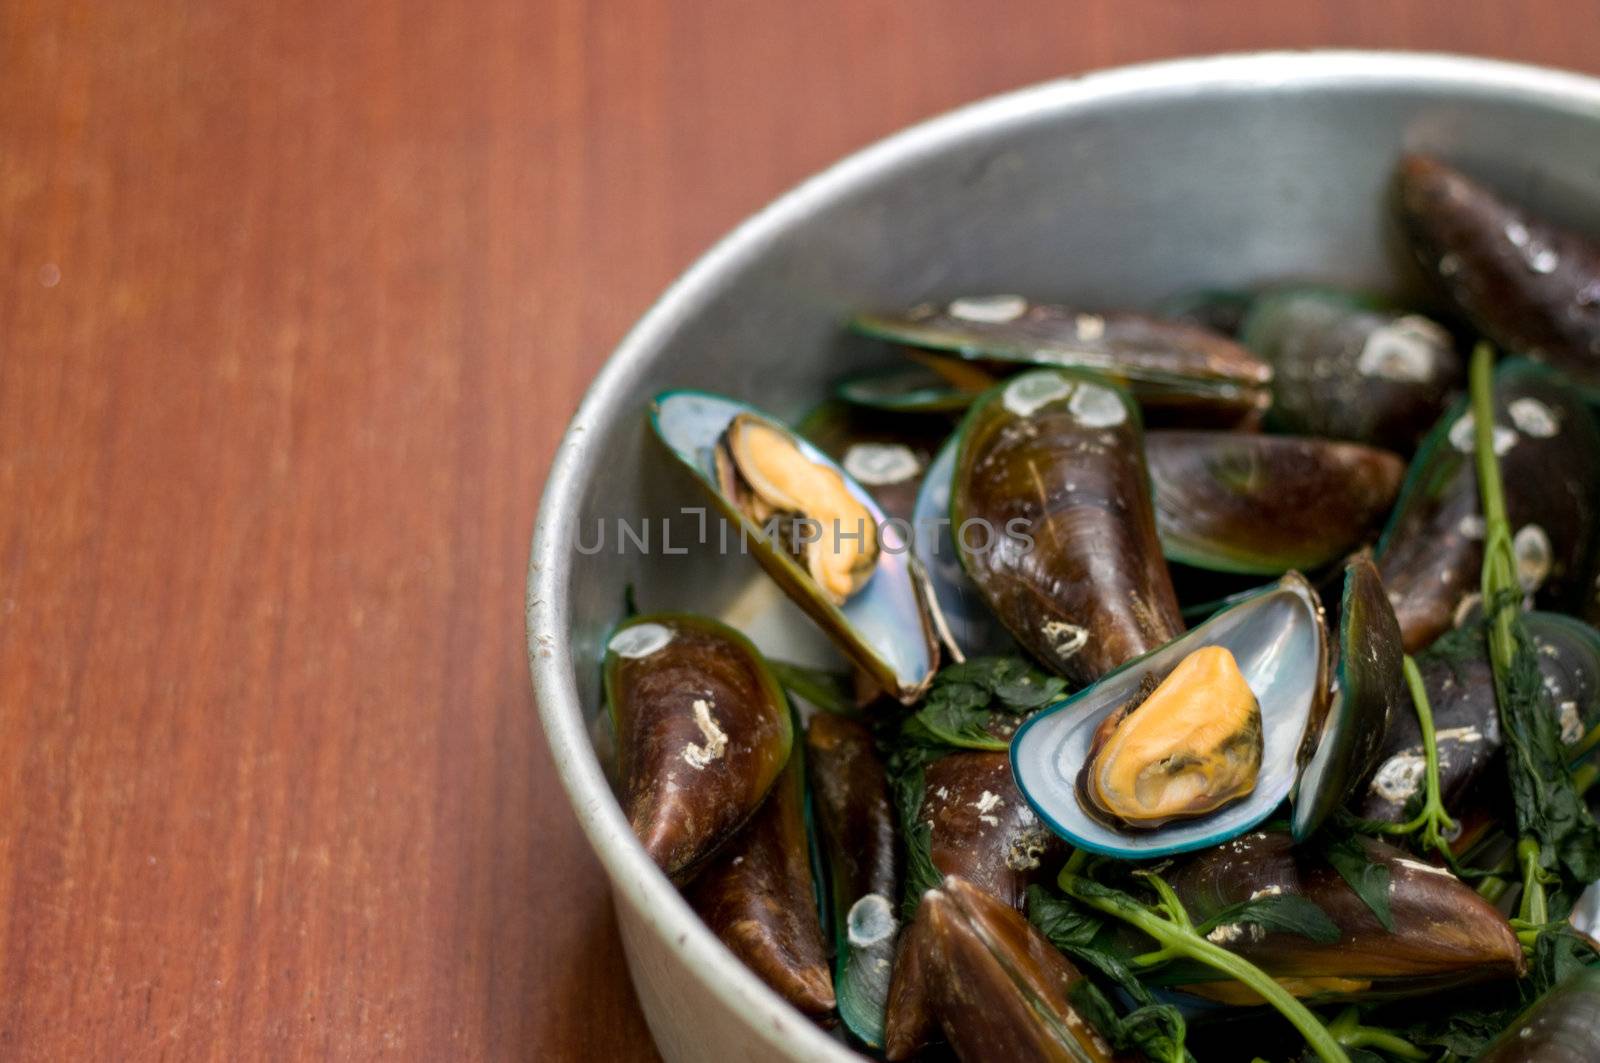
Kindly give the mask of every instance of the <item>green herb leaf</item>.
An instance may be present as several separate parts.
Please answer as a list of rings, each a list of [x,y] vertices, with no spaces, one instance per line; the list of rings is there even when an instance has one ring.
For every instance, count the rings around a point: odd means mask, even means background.
[[[1329,836],[1324,842],[1324,857],[1372,912],[1386,931],[1393,932],[1393,920],[1389,905],[1389,869],[1385,865],[1372,861],[1366,852],[1359,836],[1351,834]]]
[[[1121,958],[1094,944],[1105,921],[1091,910],[1036,884],[1026,892],[1026,910],[1029,920],[1060,950],[1123,990],[1138,1005],[1125,1016],[1119,1016],[1104,995],[1088,980],[1073,987],[1072,1004],[1119,1049],[1137,1048],[1151,1059],[1166,1063],[1181,1063],[1192,1058],[1185,1046],[1186,1025],[1180,1010],[1170,1005],[1158,1003],[1151,993]]]
[[[906,851],[905,870],[901,908],[902,920],[908,922],[914,917],[923,895],[940,884],[942,878],[932,861],[931,852],[932,825],[919,817],[925,790],[924,768],[918,765],[894,777],[892,786]]]
[[[1266,930],[1297,934],[1319,943],[1329,944],[1339,941],[1341,934],[1339,928],[1320,907],[1308,898],[1292,894],[1275,894],[1242,901],[1227,907],[1196,928],[1198,933],[1204,934],[1220,925],[1256,925]]]

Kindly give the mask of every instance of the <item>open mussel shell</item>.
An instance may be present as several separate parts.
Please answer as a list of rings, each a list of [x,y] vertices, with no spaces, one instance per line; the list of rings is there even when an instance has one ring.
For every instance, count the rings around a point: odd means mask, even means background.
[[[931,597],[930,610],[935,613],[935,627],[942,639],[949,643],[953,656],[975,656],[1013,652],[1016,644],[963,567],[949,514],[953,477],[960,439],[952,437],[937,453],[924,474],[913,508],[912,523],[914,536],[913,551],[923,567]]]
[[[1409,693],[1405,681],[1398,623],[1373,563],[1363,555],[1347,565],[1339,622],[1339,653],[1329,705],[1317,743],[1296,784],[1293,799],[1292,832],[1296,842],[1310,837],[1346,800],[1364,788],[1378,766],[1391,722],[1410,710]]]
[[[922,604],[922,592],[910,568],[909,530],[886,519],[870,493],[818,449],[745,403],[701,392],[674,391],[657,396],[650,415],[654,429],[669,449],[695,476],[721,510],[741,531],[740,547],[747,547],[773,579],[804,609],[837,646],[890,695],[907,704],[915,700],[931,680],[937,665],[938,649]],[[833,472],[875,523],[879,549],[875,567],[863,586],[839,605],[832,602],[806,570],[776,543],[763,535],[762,528],[719,485],[715,453],[730,424],[743,414],[783,433],[806,460]],[[825,542],[835,535],[835,529],[822,529]],[[848,528],[843,530],[851,536],[860,529]]]
[[[885,1011],[898,932],[899,845],[889,781],[872,734],[862,723],[821,712],[812,718],[807,731],[806,751],[815,819],[827,869],[834,928],[834,982],[840,1017],[848,1029],[870,1047],[882,1046]]]
[[[1594,416],[1562,376],[1527,360],[1511,360],[1497,366],[1494,381],[1494,447],[1499,458],[1519,577],[1539,608],[1569,613],[1591,592],[1591,560],[1600,530],[1600,432]],[[1413,655],[1449,629],[1464,599],[1479,589],[1485,533],[1475,467],[1475,435],[1472,416],[1464,401],[1447,412],[1416,454],[1378,549],[1377,563],[1399,620],[1406,650]]]
[[[1299,288],[1273,292],[1256,301],[1241,333],[1241,341],[1273,366],[1273,404],[1267,416],[1268,424],[1285,432],[1359,442],[1409,453],[1437,419],[1463,381],[1463,361],[1448,331],[1424,316],[1389,311],[1350,294],[1317,288]]]
[[[1499,346],[1559,368],[1594,399],[1600,398],[1600,242],[1519,209],[1477,181],[1431,157],[1407,156],[1400,168],[1401,215],[1417,259],[1480,330]]]
[[[1406,467],[1393,453],[1357,444],[1320,439],[1212,431],[1152,430],[1145,435],[1145,452],[1152,486],[1158,532],[1166,558],[1199,568],[1276,576],[1292,569],[1315,570],[1351,552],[1376,533],[1391,509]]]
[[[609,639],[603,663],[604,693],[616,736],[622,807],[635,833],[653,860],[675,880],[686,880],[758,810],[788,759],[792,748],[791,710],[782,690],[757,651],[741,634],[712,619],[682,614],[638,615],[619,626]]]
[[[926,303],[902,314],[862,314],[850,323],[857,332],[908,346],[948,352],[1002,371],[1026,365],[1050,365],[1093,370],[1124,383],[1149,411],[1167,411],[1213,423],[1231,423],[1260,413],[1269,401],[1270,368],[1237,343],[1203,327],[1125,311],[1091,313],[1057,305],[1035,303],[1017,294],[961,297],[943,305]]]
[[[962,1063],[999,1063],[1016,1059],[1057,1063],[1109,1063],[1118,1058],[1112,1047],[1071,1005],[1072,992],[1085,976],[1018,912],[957,876],[950,876],[924,895],[915,920],[904,935],[891,990],[885,1047],[890,1061],[911,1058],[941,1035]]]
[[[757,815],[711,860],[686,891],[687,900],[704,922],[746,966],[802,1013],[823,1017],[835,1007],[835,995],[817,906],[805,812],[803,757],[796,752]]]
[[[1475,1057],[1476,1063],[1591,1063],[1600,1057],[1600,968],[1579,968],[1534,1003]]]
[[[1155,529],[1138,409],[1125,392],[1092,373],[1050,368],[1024,373],[986,393],[964,419],[953,477],[949,516],[964,569],[1013,636],[1043,663],[1079,686],[1091,682],[1130,659],[1165,643],[1183,629],[1179,608]]]
[[[943,875],[956,875],[1020,911],[1029,886],[1048,879],[1067,852],[1060,839],[1043,825],[1017,789],[1008,756],[1002,751],[962,751],[951,752],[928,765],[924,774],[925,790],[917,818],[930,825],[930,854],[933,865]]]
[[[842,401],[861,408],[895,414],[953,413],[963,410],[981,393],[981,387],[975,389],[959,387],[931,367],[914,365],[850,376],[835,386],[835,396]]]
[[[1525,967],[1521,944],[1503,915],[1449,871],[1412,858],[1400,849],[1371,839],[1361,839],[1367,860],[1388,870],[1388,900],[1394,930],[1386,930],[1363,900],[1313,845],[1296,848],[1288,832],[1262,830],[1182,861],[1165,876],[1192,920],[1201,925],[1234,904],[1268,895],[1285,894],[1306,898],[1322,910],[1341,932],[1338,941],[1322,943],[1292,932],[1225,923],[1210,930],[1207,938],[1255,964],[1297,996],[1317,998],[1421,995],[1447,987],[1517,977]],[[1215,981],[1215,972],[1202,968],[1189,975],[1195,981],[1184,984],[1182,970],[1164,973],[1163,978],[1184,985],[1185,990],[1228,1004],[1259,1003],[1255,992],[1231,981]]]
[[[1081,848],[1124,859],[1144,859],[1214,846],[1249,830],[1268,817],[1290,793],[1308,731],[1320,727],[1327,702],[1329,655],[1321,604],[1312,586],[1293,572],[1274,585],[1250,595],[1179,638],[1130,663],[1023,724],[1012,741],[1011,755],[1018,788],[1048,827]],[[1259,704],[1262,744],[1259,775],[1250,794],[1202,818],[1178,820],[1151,831],[1131,831],[1106,824],[1083,808],[1076,787],[1081,767],[1089,760],[1092,739],[1103,721],[1130,701],[1150,679],[1160,681],[1195,650],[1215,645],[1229,651]]]

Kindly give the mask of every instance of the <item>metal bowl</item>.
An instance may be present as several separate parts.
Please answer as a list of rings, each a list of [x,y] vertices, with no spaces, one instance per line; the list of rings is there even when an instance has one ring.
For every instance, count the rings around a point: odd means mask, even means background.
[[[1403,291],[1414,284],[1390,220],[1390,180],[1401,149],[1436,151],[1558,219],[1594,226],[1600,197],[1593,147],[1600,135],[1600,81],[1484,60],[1425,55],[1328,52],[1259,54],[1147,65],[1054,82],[967,107],[886,139],[809,180],[740,226],[675,283],[621,344],[584,399],[555,458],[536,525],[528,590],[528,645],[537,698],[556,763],[582,826],[610,877],[628,961],[648,1022],[666,1059],[846,1060],[853,1054],[781,1002],[720,945],[638,847],[612,793],[591,735],[598,706],[599,649],[632,584],[642,607],[719,613],[790,656],[810,654],[815,638],[803,616],[776,605],[752,559],[698,543],[700,495],[647,433],[644,411],[650,396],[666,388],[709,388],[794,418],[823,397],[831,379],[895,357],[882,346],[843,335],[840,320],[861,305],[894,306],[976,292],[1017,291],[1087,306],[1143,305],[1184,290],[1296,278]],[[617,519],[627,520],[635,538],[618,535]],[[635,542],[648,519],[648,547]]]

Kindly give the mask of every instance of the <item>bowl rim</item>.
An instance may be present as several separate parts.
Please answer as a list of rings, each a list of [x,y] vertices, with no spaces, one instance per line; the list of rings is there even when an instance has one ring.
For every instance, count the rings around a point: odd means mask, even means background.
[[[1278,50],[1161,60],[1054,79],[970,103],[880,139],[809,177],[736,226],[674,281],[621,340],[587,389],[553,456],[534,528],[525,600],[527,649],[537,707],[559,776],[586,837],[613,886],[718,999],[781,1056],[843,1061],[861,1058],[791,1008],[733,956],[704,925],[636,841],[597,759],[577,692],[570,636],[570,552],[558,548],[574,531],[584,487],[596,472],[601,455],[588,445],[596,426],[632,412],[619,409],[630,384],[679,325],[700,311],[722,278],[743,268],[772,238],[882,174],[939,152],[977,133],[1053,113],[1137,97],[1188,97],[1229,90],[1339,88],[1409,84],[1483,94],[1600,115],[1600,79],[1560,70],[1479,57],[1429,52],[1345,50]]]

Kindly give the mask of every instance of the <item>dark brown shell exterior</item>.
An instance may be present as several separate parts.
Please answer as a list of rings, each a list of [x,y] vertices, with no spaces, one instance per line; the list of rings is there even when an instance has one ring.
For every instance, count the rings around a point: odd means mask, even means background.
[[[1273,429],[1293,434],[1352,441],[1410,454],[1464,383],[1463,360],[1448,332],[1428,318],[1389,311],[1351,294],[1323,289],[1296,288],[1268,294],[1256,301],[1245,324],[1241,339],[1274,367],[1273,404],[1265,419]]]
[[[1600,242],[1531,214],[1461,172],[1433,158],[1413,154],[1403,161],[1400,171],[1401,214],[1418,260],[1484,334],[1509,353],[1524,355],[1559,368],[1592,394],[1600,394]]]
[[[1323,944],[1297,934],[1254,927],[1216,928],[1211,938],[1296,989],[1295,980],[1334,979],[1349,981],[1351,991],[1393,996],[1426,993],[1447,987],[1520,976],[1525,966],[1522,948],[1507,920],[1475,891],[1446,870],[1422,862],[1385,843],[1363,839],[1368,859],[1389,869],[1389,904],[1395,930],[1388,932],[1359,896],[1312,846],[1296,849],[1288,832],[1259,831],[1198,854],[1173,869],[1167,880],[1197,924],[1232,905],[1269,892],[1304,896],[1323,910],[1342,933],[1339,941]],[[1198,983],[1187,988],[1209,996],[1235,998],[1230,984]]]
[[[1044,370],[1023,374],[989,392],[970,412],[962,428],[950,511],[963,566],[1003,623],[1029,651],[1076,685],[1087,685],[1127,661],[1171,640],[1184,629],[1173,586],[1157,537],[1138,412],[1128,395],[1093,374]]]
[[[1015,787],[1007,752],[963,751],[946,755],[925,768],[925,789],[920,818],[932,825],[931,858],[940,874],[959,876],[1011,906],[1021,909],[1028,885],[1047,879],[1066,853],[1065,843],[1041,823]]]
[[[824,1016],[834,1008],[835,996],[816,900],[805,821],[802,769],[797,755],[755,817],[711,862],[686,891],[688,901],[706,924],[741,961],[798,1010],[812,1016]]]
[[[1010,1063],[1019,1059],[1052,1063],[1107,1063],[1118,1058],[1108,1043],[1073,1009],[1069,996],[1083,975],[1017,912],[961,878],[947,877],[939,888],[925,894],[915,921],[903,936],[890,993],[885,1047],[888,1060],[907,1060],[942,1034],[962,1063]]]
[[[1167,558],[1201,568],[1276,576],[1292,569],[1313,571],[1348,554],[1375,536],[1391,509],[1406,468],[1394,453],[1358,444],[1311,438],[1210,431],[1154,430],[1146,433],[1145,452],[1153,489],[1157,527]]]
[[[644,848],[669,876],[683,882],[757,811],[788,760],[792,744],[791,713],[785,697],[755,649],[742,635],[713,620],[686,615],[658,615],[633,618],[612,636],[604,667],[606,695],[616,734],[623,809]]]

